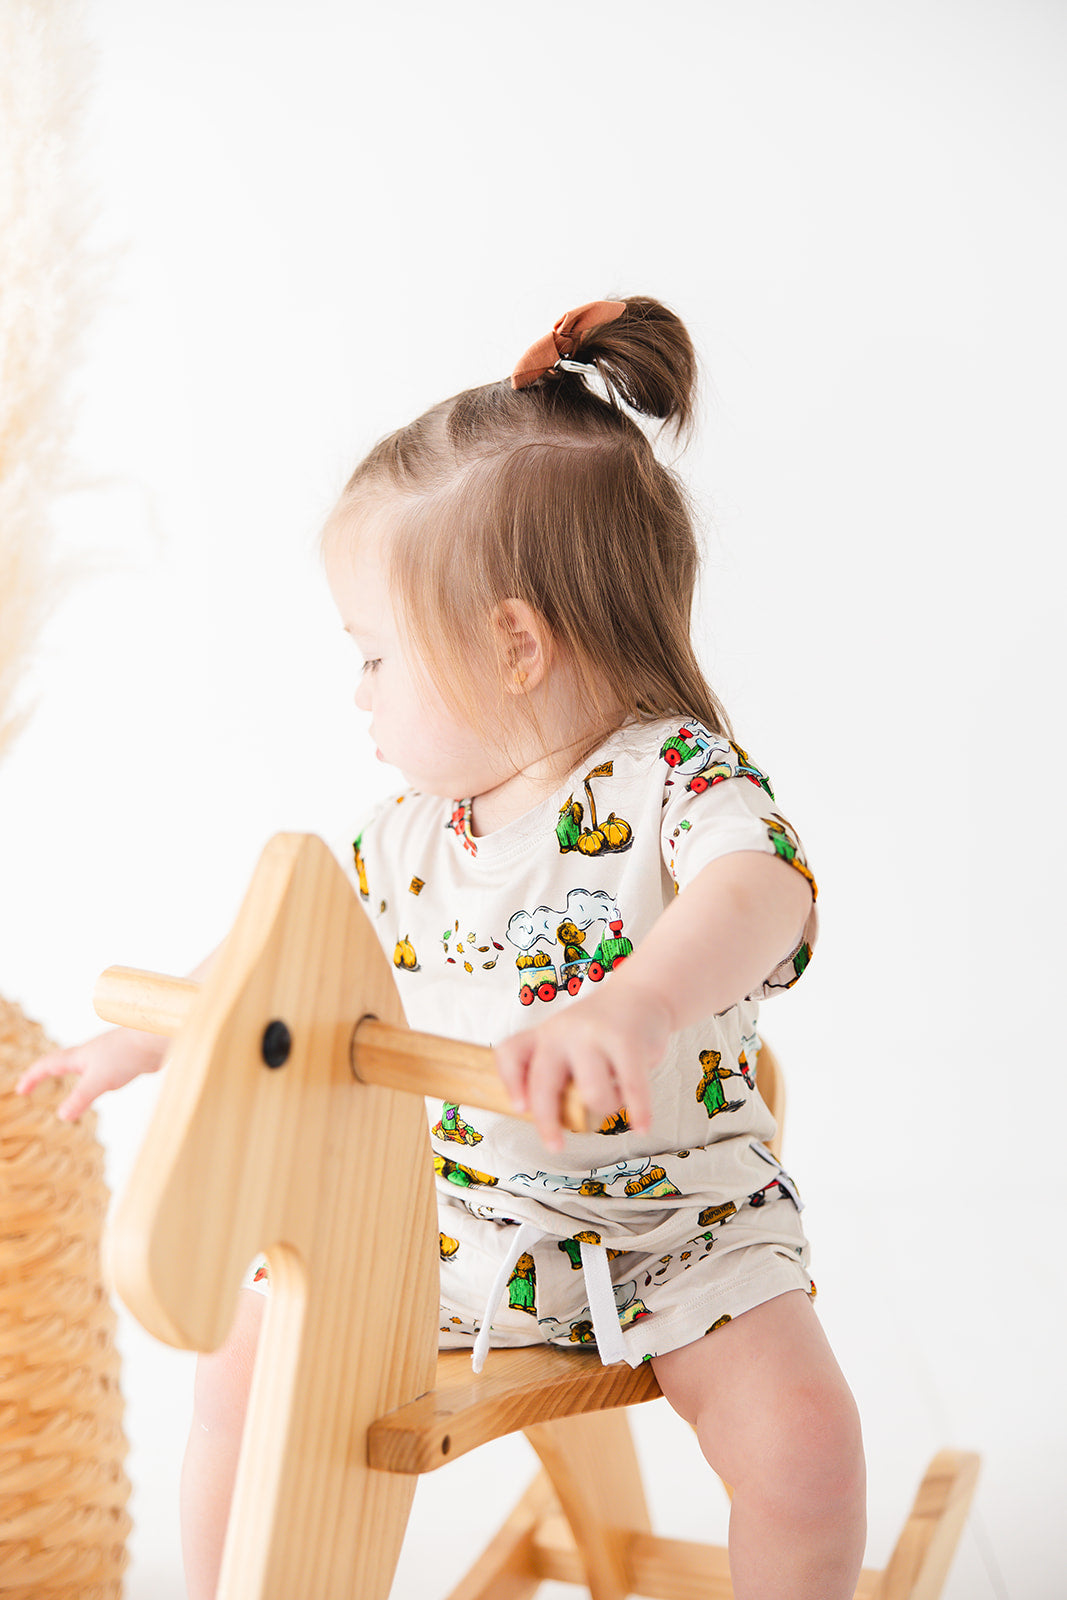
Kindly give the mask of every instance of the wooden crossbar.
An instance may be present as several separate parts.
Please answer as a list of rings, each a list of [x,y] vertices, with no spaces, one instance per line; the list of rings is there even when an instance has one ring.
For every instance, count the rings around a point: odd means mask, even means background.
[[[354,1077],[363,1083],[475,1106],[533,1121],[531,1113],[517,1113],[496,1071],[492,1049],[389,1024],[366,1013],[353,1016],[348,1058]],[[99,976],[94,992],[94,1008],[99,1016],[118,1025],[175,1037],[179,1033],[203,986],[197,981],[124,966],[111,966]],[[561,1117],[563,1128],[580,1133],[595,1130],[572,1083],[563,1093]]]

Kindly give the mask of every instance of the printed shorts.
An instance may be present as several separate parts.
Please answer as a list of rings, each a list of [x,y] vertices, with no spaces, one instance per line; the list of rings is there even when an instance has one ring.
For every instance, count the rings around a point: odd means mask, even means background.
[[[695,1211],[674,1248],[654,1254],[608,1251],[608,1268],[619,1326],[619,1350],[630,1367],[689,1344],[753,1307],[798,1287],[814,1298],[807,1245],[796,1204],[785,1191],[760,1206],[745,1205],[707,1226],[695,1227]],[[542,1235],[517,1257],[491,1318],[489,1348],[541,1344],[596,1350],[588,1277],[576,1241]],[[461,1200],[439,1194],[441,1298],[440,1349],[473,1348],[500,1268],[511,1252],[516,1224],[474,1217]],[[263,1256],[249,1266],[243,1285],[269,1294],[269,1274]]]

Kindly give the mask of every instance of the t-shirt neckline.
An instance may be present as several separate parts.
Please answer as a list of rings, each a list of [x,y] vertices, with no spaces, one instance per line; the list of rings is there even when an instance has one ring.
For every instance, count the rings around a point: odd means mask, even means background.
[[[647,730],[653,723],[627,723],[614,730],[567,773],[555,790],[518,817],[487,834],[474,836],[470,830],[471,797],[450,802],[451,817],[448,826],[467,857],[484,863],[504,861],[520,855],[532,844],[543,839],[546,817],[557,817],[567,796],[590,769],[602,763],[617,744],[638,729]],[[656,719],[658,723],[671,719]]]

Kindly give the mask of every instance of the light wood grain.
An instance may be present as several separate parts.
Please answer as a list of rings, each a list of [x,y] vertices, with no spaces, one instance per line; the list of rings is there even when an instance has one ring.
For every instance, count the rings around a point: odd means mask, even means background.
[[[434,1470],[483,1443],[537,1423],[586,1412],[630,1406],[660,1397],[660,1390],[650,1363],[633,1370],[624,1364],[604,1367],[594,1352],[532,1346],[527,1348],[494,1350],[482,1373],[473,1374],[468,1351],[443,1352],[438,1357],[436,1388],[407,1405],[375,1421],[368,1434],[368,1458],[372,1466],[385,1471],[420,1474]]]
[[[361,1013],[351,1001],[346,1008],[351,1019],[349,1057],[352,1072],[358,1081],[533,1120],[529,1113],[517,1113],[496,1070],[492,1049],[395,1026],[373,1014]],[[178,1035],[202,987],[197,981],[124,966],[112,966],[99,976],[94,992],[94,1009],[104,1021],[169,1036]],[[561,1114],[562,1127],[575,1132],[595,1131],[598,1124],[589,1118],[572,1083],[563,1092]]]
[[[980,1458],[974,1453],[948,1450],[940,1452],[931,1462],[918,1491],[908,1519],[887,1566],[877,1600],[934,1600],[940,1595],[968,1512],[978,1477]]]
[[[547,1517],[558,1511],[558,1504],[546,1473],[542,1470],[537,1475],[473,1566],[468,1571],[458,1585],[450,1591],[447,1600],[530,1600],[542,1583],[533,1543]]]
[[[493,1051],[489,1048],[411,1030],[399,1030],[368,1015],[357,1024],[352,1040],[352,1064],[355,1075],[365,1082],[377,1084],[532,1120],[528,1113],[516,1113],[495,1067]],[[598,1124],[589,1117],[572,1083],[563,1092],[561,1116],[563,1128],[580,1133],[596,1131]]]
[[[111,1261],[119,1291],[149,1330],[168,1342],[207,1351],[221,1344],[233,1319],[241,1275],[259,1250],[268,1252],[272,1290],[253,1382],[219,1590],[219,1600],[386,1600],[407,1519],[415,1480],[372,1471],[366,1464],[366,1430],[371,1420],[431,1387],[436,1363],[438,1235],[425,1109],[416,1097],[353,1081],[349,1061],[352,1005],[399,1026],[404,1020],[391,969],[350,886],[325,845],[314,837],[278,835],[265,850],[232,931],[191,1005],[172,1050],[150,1129],[112,1226]],[[284,1020],[292,1035],[291,1057],[277,1069],[264,1065],[263,1030],[274,1020]]]
[[[178,1034],[191,1011],[202,986],[198,980],[165,975],[127,966],[116,965],[108,968],[98,977],[93,994],[94,1009],[100,1018],[118,1025],[173,1037]]]
[[[629,1561],[629,1545],[632,1534],[651,1532],[650,1519],[628,1417],[622,1411],[610,1410],[570,1416],[526,1427],[523,1432],[536,1451],[550,1480],[579,1552],[583,1579],[593,1600],[625,1600],[635,1587]]]
[[[631,1535],[625,1548],[632,1593],[646,1600],[734,1600],[727,1551],[723,1547],[637,1532]],[[540,1580],[583,1585],[582,1559],[565,1518],[559,1513],[542,1519],[533,1541],[533,1566]],[[864,1569],[855,1592],[855,1600],[879,1600],[882,1572],[876,1569]],[[487,1594],[483,1600],[498,1600],[497,1595]]]

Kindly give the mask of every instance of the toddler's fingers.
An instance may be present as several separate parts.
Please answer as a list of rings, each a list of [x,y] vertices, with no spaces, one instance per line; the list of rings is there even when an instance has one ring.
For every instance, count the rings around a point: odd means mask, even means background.
[[[16,1093],[27,1094],[46,1078],[64,1076],[77,1070],[70,1060],[66,1051],[51,1052],[37,1059],[21,1076],[15,1086]]]
[[[56,1114],[59,1119],[68,1122],[77,1121],[92,1101],[92,1095],[87,1095],[79,1090],[75,1091],[64,1100],[57,1109]]]
[[[638,1133],[648,1131],[651,1121],[651,1103],[647,1060],[628,1043],[613,1051],[607,1058],[614,1100],[612,1111],[625,1107],[627,1126]]]
[[[620,1074],[620,1087],[630,1127],[636,1132],[647,1132],[651,1126],[651,1098],[648,1072],[640,1067]]]
[[[523,1035],[516,1035],[498,1045],[495,1052],[495,1061],[498,1073],[508,1092],[515,1111],[521,1113],[527,1109],[527,1072],[529,1053],[522,1041]]]
[[[574,1062],[573,1075],[576,1088],[583,1105],[590,1118],[601,1121],[617,1112],[625,1102],[625,1095],[607,1057],[597,1057]]]
[[[528,1091],[529,1107],[542,1141],[549,1150],[558,1151],[564,1148],[562,1121],[562,1093],[572,1074],[567,1062],[538,1059],[529,1077]]]

